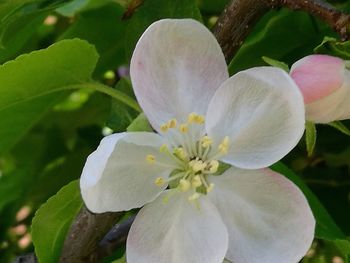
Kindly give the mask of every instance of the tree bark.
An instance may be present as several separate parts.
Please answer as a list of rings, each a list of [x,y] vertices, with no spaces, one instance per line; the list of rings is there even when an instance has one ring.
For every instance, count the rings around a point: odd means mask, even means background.
[[[227,62],[229,63],[258,20],[268,11],[274,9],[278,9],[284,7],[294,10],[303,10],[319,18],[325,22],[337,32],[338,32],[342,40],[346,40],[349,39],[350,27],[350,16],[341,12],[326,2],[319,0],[232,0],[226,7],[216,23],[213,31],[223,51]]]

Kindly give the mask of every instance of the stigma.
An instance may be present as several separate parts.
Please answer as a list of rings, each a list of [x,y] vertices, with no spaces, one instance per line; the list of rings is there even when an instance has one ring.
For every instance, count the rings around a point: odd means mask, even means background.
[[[192,112],[187,117],[186,122],[180,122],[176,119],[171,119],[160,126],[159,130],[161,135],[168,139],[169,143],[161,145],[159,149],[160,154],[166,155],[176,162],[176,167],[168,178],[159,177],[155,179],[154,184],[159,187],[167,187],[178,190],[180,192],[189,192],[188,200],[193,203],[202,196],[212,192],[214,188],[214,184],[210,182],[210,176],[215,175],[220,170],[220,163],[218,159],[229,152],[230,146],[229,136],[216,140],[205,133],[204,125],[205,123],[205,116]],[[145,159],[149,165],[166,165],[159,162],[154,155],[148,154]]]

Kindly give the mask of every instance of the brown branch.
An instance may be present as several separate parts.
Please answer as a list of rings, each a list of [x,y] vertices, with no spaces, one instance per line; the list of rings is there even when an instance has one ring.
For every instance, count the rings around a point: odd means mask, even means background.
[[[121,217],[123,213],[112,213],[94,214],[90,212],[84,207],[83,207],[72,225],[64,243],[60,260],[60,263],[88,263],[97,262],[97,257],[98,253],[96,250],[100,241],[105,235],[116,223]]]
[[[129,232],[131,226],[136,216],[137,215],[134,215],[122,222],[115,225],[106,235],[101,241],[98,246],[96,250],[96,258],[98,259],[102,259],[112,254],[120,247],[124,245],[126,242],[127,236]]]
[[[226,61],[230,62],[236,52],[242,44],[244,40],[250,32],[252,28],[256,23],[268,10],[286,7],[292,10],[302,10],[318,17],[327,23],[337,32],[338,32],[343,40],[348,39],[350,31],[350,15],[341,12],[326,2],[319,0],[232,0],[227,6],[218,20],[214,28],[214,33],[225,55]]]
[[[29,253],[31,254],[22,255],[17,257],[12,263],[38,263],[37,259],[34,253]]]
[[[214,28],[213,32],[217,39],[222,49],[225,56],[227,62],[230,62],[234,55],[250,32],[252,28],[256,23],[270,8],[268,1],[260,0],[232,0],[226,7],[219,18]]]
[[[319,0],[282,0],[280,6],[284,6],[290,9],[295,10],[302,10],[307,12],[320,18],[325,22],[337,32],[338,32],[343,41],[349,39],[350,27],[350,14],[345,14],[340,11],[336,9],[331,5],[323,1]]]

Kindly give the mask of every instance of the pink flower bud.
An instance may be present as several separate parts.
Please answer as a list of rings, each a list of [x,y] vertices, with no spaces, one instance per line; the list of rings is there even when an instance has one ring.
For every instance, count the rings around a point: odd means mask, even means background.
[[[300,89],[304,97],[304,101],[306,106],[306,119],[316,123],[326,123],[338,120],[346,119],[350,118],[350,72],[345,68],[345,64],[343,60],[339,58],[326,55],[311,55],[301,59],[292,65],[290,74]]]

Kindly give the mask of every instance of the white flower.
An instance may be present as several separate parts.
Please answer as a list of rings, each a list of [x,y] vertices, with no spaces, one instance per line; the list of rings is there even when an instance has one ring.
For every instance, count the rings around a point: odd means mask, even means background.
[[[290,74],[291,76],[299,87],[304,97],[306,108],[306,119],[316,123],[327,123],[338,120],[350,119],[350,108],[349,104],[350,94],[350,71],[346,68],[345,61],[336,57],[325,55],[309,55],[295,62],[292,66]]]
[[[255,68],[241,72],[229,78],[223,54],[213,35],[201,24],[193,20],[170,20],[166,19],[152,24],[141,37],[135,49],[131,63],[131,77],[136,97],[157,133],[141,132],[113,134],[103,139],[97,150],[88,157],[81,179],[81,188],[83,199],[90,210],[97,213],[127,210],[144,206],[138,214],[131,228],[127,242],[127,263],[211,263],[222,262],[224,257],[236,263],[296,263],[306,253],[313,239],[315,222],[307,201],[299,189],[289,180],[266,167],[276,162],[290,151],[297,143],[302,135],[304,127],[304,107],[302,95],[290,77],[280,69],[269,67]],[[216,175],[221,162],[232,165],[221,175]]]

